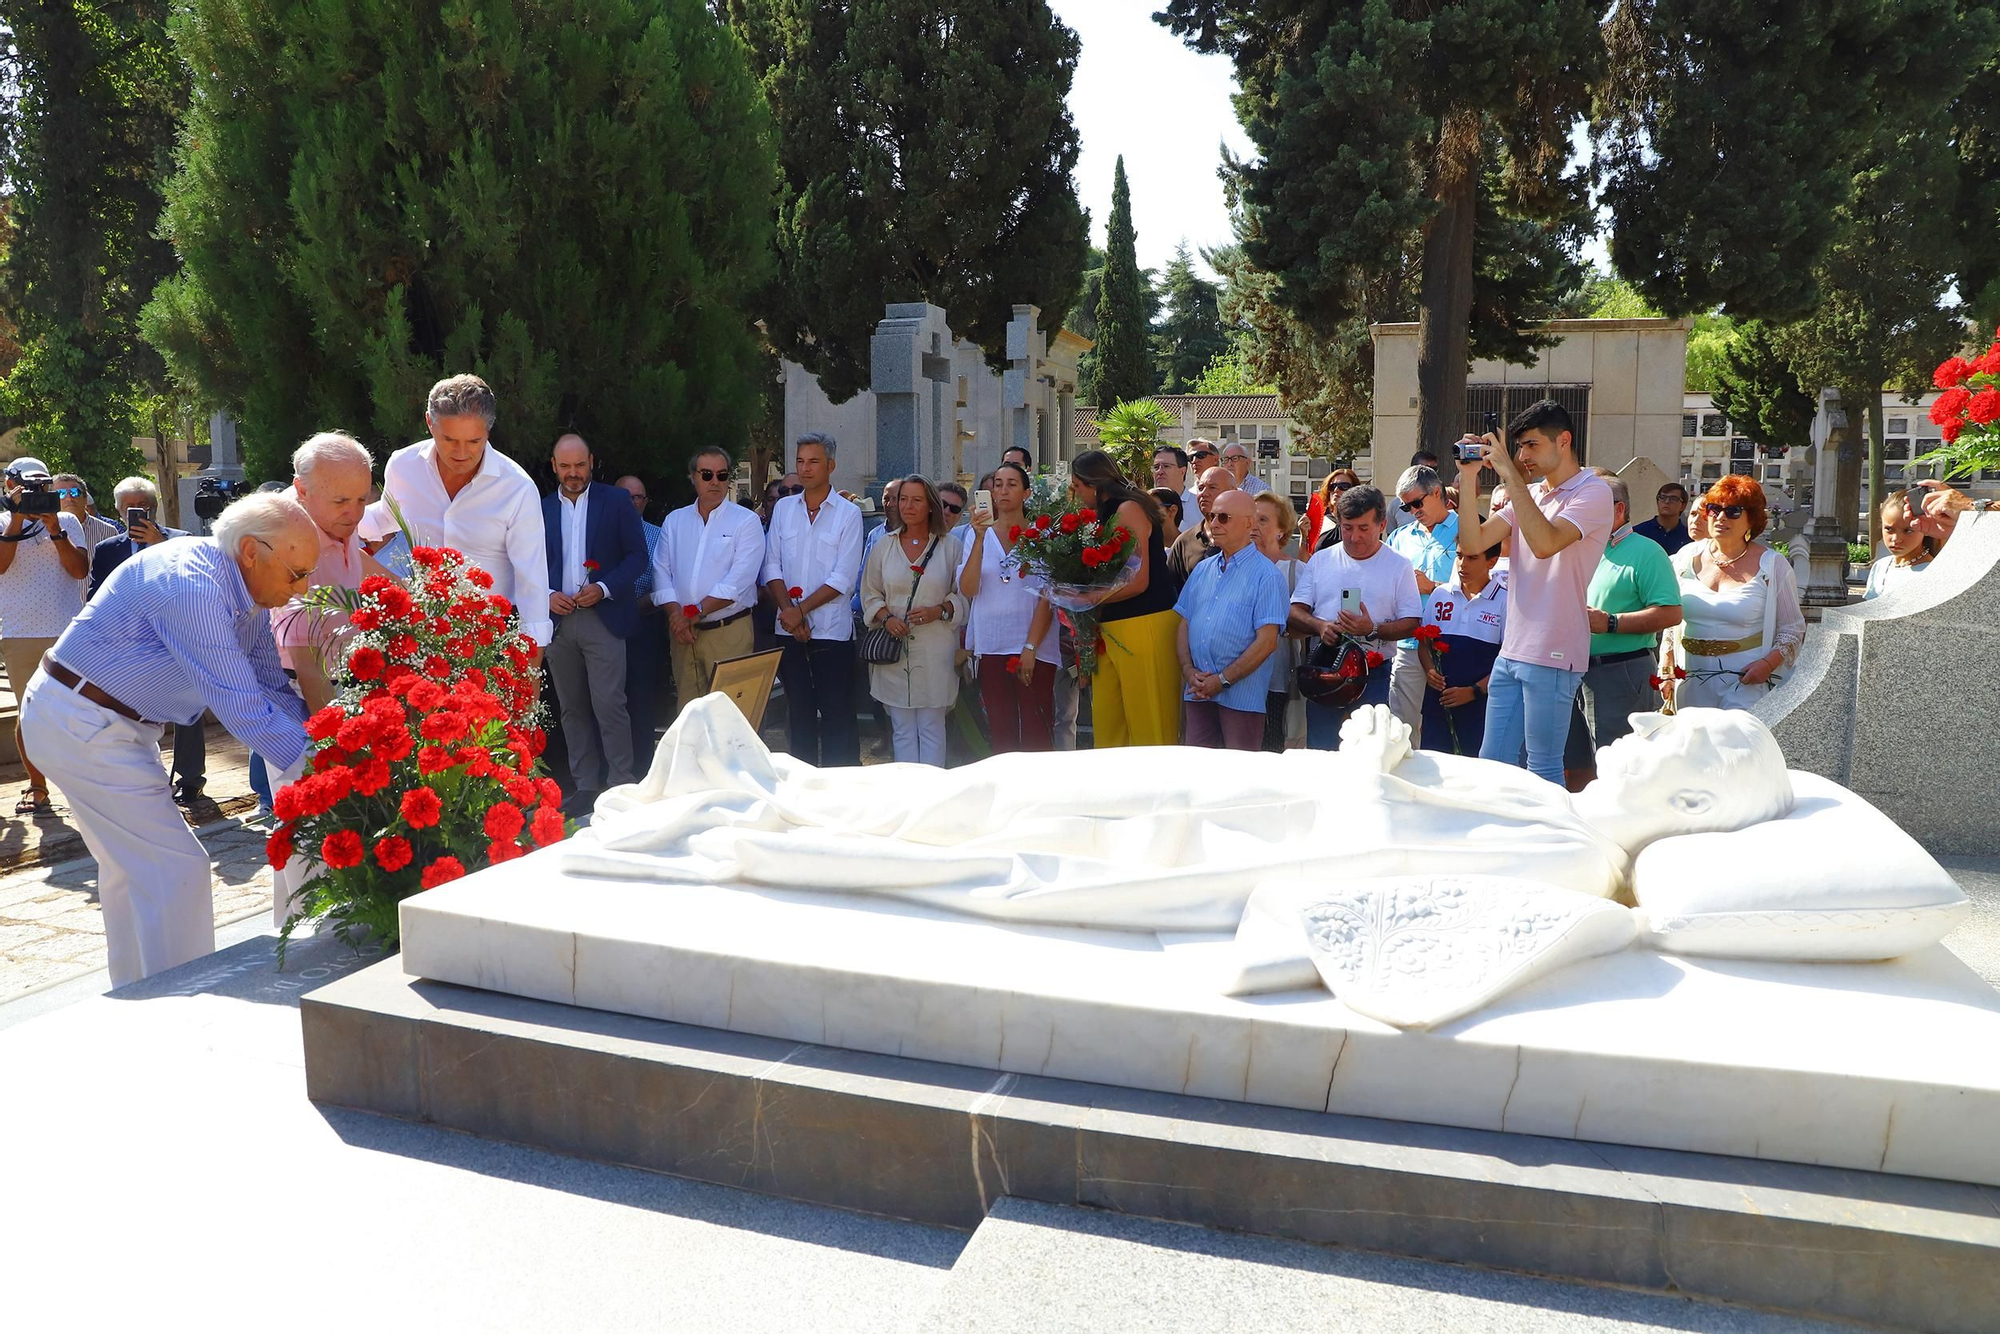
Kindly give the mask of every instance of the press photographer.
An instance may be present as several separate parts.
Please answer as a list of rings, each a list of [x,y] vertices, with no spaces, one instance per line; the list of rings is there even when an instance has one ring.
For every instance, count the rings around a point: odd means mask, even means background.
[[[76,516],[65,511],[49,470],[41,460],[29,457],[15,460],[1,478],[8,510],[4,526],[0,526],[0,658],[4,660],[11,688],[20,696],[48,650],[82,607],[89,566],[84,530]],[[16,717],[16,742],[30,785],[15,807],[14,814],[40,816],[53,811],[44,774],[31,760]]]

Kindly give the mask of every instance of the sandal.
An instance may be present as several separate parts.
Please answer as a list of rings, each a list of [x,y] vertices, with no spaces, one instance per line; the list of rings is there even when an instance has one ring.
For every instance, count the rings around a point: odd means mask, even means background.
[[[46,789],[29,788],[17,802],[13,813],[17,815],[39,815],[52,814],[55,809]]]

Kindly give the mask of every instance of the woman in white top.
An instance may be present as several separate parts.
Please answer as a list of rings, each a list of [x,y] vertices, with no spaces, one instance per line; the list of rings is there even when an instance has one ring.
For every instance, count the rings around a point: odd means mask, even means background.
[[[1775,673],[1793,661],[1806,629],[1791,562],[1755,540],[1765,528],[1767,513],[1762,488],[1749,478],[1732,474],[1717,481],[1700,500],[1706,539],[1692,542],[1673,557],[1685,618],[1683,624],[1663,634],[1661,652],[1663,692],[1680,707],[1751,708],[1773,685]],[[1686,671],[1685,680],[1672,681],[1671,666]]]
[[[1282,753],[1289,744],[1304,745],[1305,732],[1304,702],[1297,689],[1296,671],[1304,641],[1289,633],[1279,644],[1267,699],[1263,745],[1266,752]],[[1253,538],[1259,552],[1272,561],[1286,580],[1288,598],[1295,591],[1304,562],[1286,553],[1286,547],[1298,520],[1290,499],[1275,491],[1259,492],[1254,498],[1255,520]]]
[[[1881,537],[1885,552],[1870,568],[1864,599],[1872,599],[1903,585],[1925,570],[1936,553],[1936,540],[1920,532],[1916,515],[1910,514],[1904,493],[1896,492],[1883,501],[1879,513]]]
[[[895,760],[944,766],[945,758],[945,718],[957,695],[956,652],[966,604],[956,589],[955,553],[938,493],[923,476],[906,477],[897,494],[898,528],[880,540],[864,562],[861,589],[863,620],[869,627],[883,626],[904,642],[898,662],[869,664],[870,694],[884,705],[890,717]]]
[[[1029,487],[1028,473],[1017,464],[1004,463],[990,476],[991,513],[974,510],[971,519],[972,534],[959,570],[959,591],[969,604],[966,644],[974,656],[981,695],[995,752],[1051,750],[1055,676],[1060,670],[1057,637],[1052,631],[1053,607],[1042,595],[1042,581],[1024,572],[1011,554],[1017,538],[1028,526],[1024,509]]]

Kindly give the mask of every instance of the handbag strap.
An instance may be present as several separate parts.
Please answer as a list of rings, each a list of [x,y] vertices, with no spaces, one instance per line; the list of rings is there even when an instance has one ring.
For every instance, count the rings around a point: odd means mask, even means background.
[[[939,540],[938,536],[933,535],[921,561],[914,568],[912,587],[902,619],[908,622],[909,614],[913,607],[918,587],[936,550]]]

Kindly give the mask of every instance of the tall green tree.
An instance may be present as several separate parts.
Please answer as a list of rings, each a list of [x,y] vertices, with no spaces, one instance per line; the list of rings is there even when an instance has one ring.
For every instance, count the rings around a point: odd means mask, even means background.
[[[1883,127],[1925,123],[1960,94],[1973,67],[1992,57],[1994,30],[1990,0],[1789,0],[1746,5],[1737,0],[1619,0],[1605,27],[1611,62],[1594,126],[1604,204],[1613,217],[1612,262],[1648,300],[1673,315],[1720,308],[1736,315],[1784,322],[1807,315],[1819,303],[1818,266],[1840,226],[1832,207],[1847,197],[1853,172]]]
[[[1182,241],[1167,266],[1161,283],[1164,311],[1154,335],[1155,353],[1161,390],[1170,393],[1187,393],[1218,356],[1229,350],[1229,338],[1218,311],[1219,287],[1196,272],[1187,243]]]
[[[2000,325],[2000,52],[1995,52],[1967,83],[1951,109],[1952,135],[1959,154],[1958,194],[1952,212],[1959,225],[1959,291],[1982,336]]]
[[[1803,449],[1812,446],[1812,431],[1818,408],[1818,393],[1802,388],[1796,370],[1779,345],[1774,327],[1759,321],[1747,321],[1732,328],[1732,337],[1719,356],[1712,391],[1715,406],[1764,445]]]
[[[928,301],[946,310],[954,330],[1000,358],[1013,304],[1035,303],[1052,334],[1078,293],[1089,228],[1071,174],[1080,148],[1066,104],[1080,47],[1075,33],[1055,19],[1045,0],[984,0],[941,7],[930,0],[725,0],[721,7],[746,42],[776,120],[783,183],[777,209],[778,273],[760,306],[770,337],[782,353],[812,371],[832,400],[843,401],[868,384],[871,339],[886,302]]]
[[[161,209],[159,185],[170,163],[180,83],[167,42],[165,0],[4,0],[0,13],[12,89],[4,127],[4,172],[13,192],[9,207],[14,232],[0,276],[0,299],[18,329],[21,351],[0,392],[8,416],[22,426],[21,445],[56,467],[77,471],[100,492],[139,461],[129,442],[150,426],[143,404],[164,378],[160,361],[139,336],[138,311],[171,265],[171,251],[155,236]]]
[[[1100,299],[1095,312],[1094,378],[1079,391],[1101,407],[1146,397],[1156,386],[1150,348],[1149,285],[1138,266],[1129,187],[1121,154],[1116,163]]]
[[[383,449],[420,436],[425,391],[441,374],[474,371],[494,384],[502,415],[494,437],[518,457],[539,460],[560,430],[581,430],[610,466],[658,473],[696,441],[744,448],[764,369],[747,305],[769,271],[775,173],[769,121],[739,41],[699,0],[465,0],[404,9],[358,0],[195,0],[173,26],[177,48],[196,78],[165,222],[182,264],[146,311],[146,332],[176,371],[238,416],[252,472],[277,475],[293,445],[316,428],[348,427]]]
[[[1259,156],[1240,165],[1243,209],[1252,224],[1241,235],[1248,263],[1277,279],[1272,296],[1317,335],[1349,342],[1354,321],[1367,319],[1368,295],[1414,251],[1420,256],[1419,439],[1437,447],[1458,435],[1474,324],[1503,325],[1515,351],[1523,355],[1533,317],[1513,307],[1523,296],[1548,305],[1574,284],[1573,268],[1544,267],[1549,284],[1531,283],[1520,266],[1488,266],[1490,305],[1479,313],[1481,223],[1490,247],[1507,229],[1492,226],[1496,214],[1549,235],[1574,232],[1583,204],[1584,180],[1568,169],[1570,128],[1587,108],[1603,54],[1596,6],[1584,0],[1444,0],[1420,6],[1373,0],[1171,0],[1158,18],[1197,51],[1225,53],[1234,62],[1239,88],[1234,106]]]

